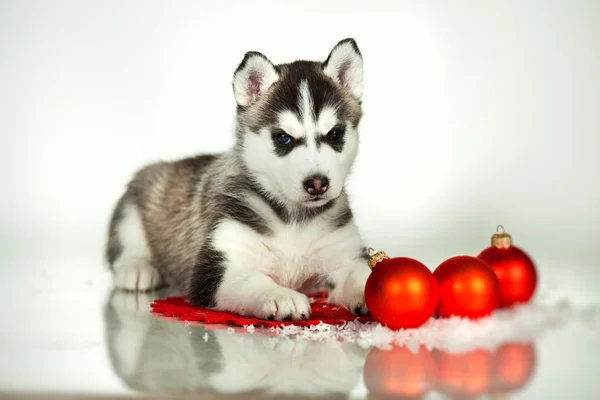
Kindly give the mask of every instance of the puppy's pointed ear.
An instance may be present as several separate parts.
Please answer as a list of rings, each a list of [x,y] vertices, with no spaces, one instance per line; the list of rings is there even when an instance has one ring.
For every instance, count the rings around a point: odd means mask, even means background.
[[[354,39],[349,38],[341,41],[332,49],[327,59],[323,64],[323,72],[337,82],[343,87],[347,89],[356,99],[360,99],[363,93],[363,60],[359,49]]]
[[[256,52],[247,52],[241,63],[234,73],[233,82],[234,97],[238,105],[243,106],[247,106],[253,103],[258,99],[280,78],[275,67],[263,54]]]

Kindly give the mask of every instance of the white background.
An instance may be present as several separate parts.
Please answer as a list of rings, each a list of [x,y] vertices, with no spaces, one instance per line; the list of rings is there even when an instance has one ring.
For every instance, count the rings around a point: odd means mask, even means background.
[[[49,280],[62,287],[61,294],[85,294],[84,283],[101,285],[109,283],[101,253],[111,208],[134,171],[147,162],[227,149],[233,142],[234,101],[231,86],[232,73],[248,49],[262,52],[277,64],[299,58],[323,60],[340,38],[355,37],[365,59],[365,92],[360,154],[349,187],[357,220],[371,246],[397,256],[416,257],[433,269],[450,255],[475,254],[487,246],[497,224],[503,224],[519,246],[532,254],[539,268],[542,293],[551,301],[567,298],[571,304],[586,306],[600,303],[600,160],[600,2],[596,1],[312,1],[67,1],[1,0],[0,5],[0,269],[5,294],[26,303],[12,311],[16,321],[41,306],[42,299],[28,301],[32,282],[43,292]],[[19,333],[61,326],[32,318]]]

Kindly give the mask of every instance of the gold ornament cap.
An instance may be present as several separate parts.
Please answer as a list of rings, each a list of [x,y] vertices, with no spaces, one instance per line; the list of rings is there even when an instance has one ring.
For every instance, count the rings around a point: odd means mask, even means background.
[[[390,258],[388,256],[384,251],[375,252],[375,250],[369,247],[368,252],[369,257],[368,262],[368,266],[372,269],[379,263]]]
[[[504,227],[498,224],[496,233],[492,235],[491,240],[491,246],[501,249],[509,248],[512,244],[512,239],[510,235],[504,231]]]

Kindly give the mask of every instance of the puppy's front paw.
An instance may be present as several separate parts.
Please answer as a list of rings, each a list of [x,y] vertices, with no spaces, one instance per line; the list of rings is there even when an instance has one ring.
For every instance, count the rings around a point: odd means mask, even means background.
[[[341,290],[334,290],[329,298],[329,302],[345,308],[352,312],[353,314],[358,315],[365,316],[369,315],[369,311],[366,304],[364,297],[364,290],[359,287],[345,292]]]
[[[360,293],[357,293],[353,296],[347,301],[347,308],[356,315],[366,316],[370,314],[366,304],[364,297],[364,292],[360,290]]]
[[[363,295],[360,299],[358,299],[354,302],[350,303],[350,310],[356,315],[365,316],[369,316],[370,314],[368,308],[364,299]]]
[[[307,296],[290,289],[282,287],[278,287],[260,295],[257,303],[255,313],[257,317],[268,320],[287,321],[292,321],[308,319],[310,316],[310,304]]]
[[[124,259],[119,259],[114,266],[114,282],[116,287],[122,290],[133,292],[146,292],[163,286],[163,279],[156,269],[144,261]]]

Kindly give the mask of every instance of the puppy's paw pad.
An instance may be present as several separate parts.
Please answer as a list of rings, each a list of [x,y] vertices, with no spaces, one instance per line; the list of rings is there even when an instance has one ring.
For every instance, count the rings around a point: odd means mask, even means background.
[[[290,289],[280,287],[266,293],[262,296],[259,303],[257,315],[261,318],[269,320],[284,321],[293,321],[307,319],[310,314],[310,305],[308,299],[305,295]]]
[[[143,292],[158,288],[163,285],[163,279],[157,270],[149,264],[135,260],[129,262],[118,260],[120,261],[114,265],[115,272],[114,277],[115,286],[120,289],[127,291],[138,292]]]

